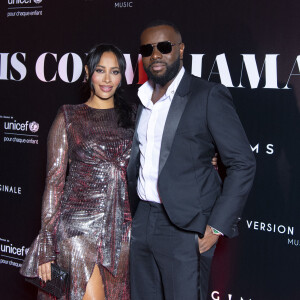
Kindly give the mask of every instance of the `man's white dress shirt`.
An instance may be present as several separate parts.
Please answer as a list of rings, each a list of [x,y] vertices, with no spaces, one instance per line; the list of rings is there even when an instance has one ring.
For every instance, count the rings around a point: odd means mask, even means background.
[[[154,104],[151,100],[153,92],[153,88],[148,81],[139,88],[138,95],[144,107],[143,107],[137,131],[138,135],[140,154],[140,165],[137,191],[140,199],[160,203],[161,201],[158,192],[157,185],[161,144],[163,132],[166,120],[172,100],[185,71],[183,66],[163,96]]]

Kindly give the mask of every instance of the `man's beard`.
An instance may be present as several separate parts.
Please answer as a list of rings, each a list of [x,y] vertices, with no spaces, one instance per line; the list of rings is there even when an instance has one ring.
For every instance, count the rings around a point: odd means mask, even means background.
[[[178,59],[172,64],[168,66],[167,64],[166,66],[166,70],[164,74],[160,76],[157,76],[153,74],[150,70],[152,64],[157,63],[157,61],[153,62],[148,68],[144,68],[147,75],[149,79],[151,79],[155,84],[159,84],[160,86],[164,86],[170,81],[175,78],[179,70],[180,64],[180,57],[178,57]]]

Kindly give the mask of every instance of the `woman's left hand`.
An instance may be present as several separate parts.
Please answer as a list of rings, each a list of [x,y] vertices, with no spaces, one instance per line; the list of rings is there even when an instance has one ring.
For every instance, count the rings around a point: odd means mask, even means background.
[[[214,157],[213,157],[211,162],[213,166],[214,166],[216,170],[218,170],[218,166],[217,161],[218,163],[218,157],[217,159],[218,154],[216,152]]]

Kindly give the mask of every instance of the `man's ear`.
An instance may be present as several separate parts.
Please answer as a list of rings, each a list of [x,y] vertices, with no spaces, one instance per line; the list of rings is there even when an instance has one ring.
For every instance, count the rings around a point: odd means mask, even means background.
[[[185,45],[186,44],[182,43],[180,45],[180,59],[183,59],[184,49],[185,49]]]

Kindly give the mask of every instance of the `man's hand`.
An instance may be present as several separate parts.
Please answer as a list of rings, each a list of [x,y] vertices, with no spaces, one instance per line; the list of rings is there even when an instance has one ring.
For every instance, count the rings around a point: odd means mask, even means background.
[[[53,262],[54,261],[43,264],[38,267],[39,275],[39,276],[45,283],[47,280],[51,280],[51,263],[55,263]]]
[[[206,230],[203,238],[202,239],[198,238],[199,250],[200,253],[203,253],[209,250],[212,246],[216,244],[219,238],[219,235],[213,234],[211,227],[208,224],[206,227]]]

